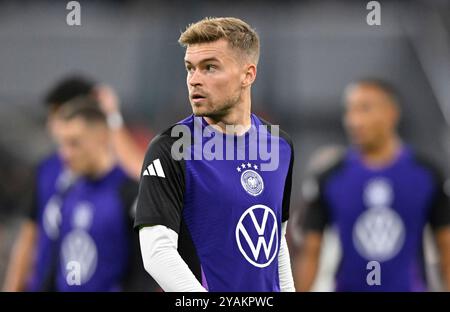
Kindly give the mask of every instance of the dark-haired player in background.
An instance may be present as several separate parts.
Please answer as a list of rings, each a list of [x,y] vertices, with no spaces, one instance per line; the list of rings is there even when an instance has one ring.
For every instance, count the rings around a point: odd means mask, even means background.
[[[44,291],[49,289],[49,278],[50,266],[54,243],[58,237],[61,220],[60,205],[64,194],[74,180],[73,174],[63,165],[60,155],[55,152],[39,163],[36,169],[35,175],[32,206],[28,217],[22,226],[11,256],[3,289],[7,291]],[[69,76],[57,83],[48,93],[44,102],[47,108],[47,128],[53,140],[59,132],[60,124],[56,118],[58,111],[71,100],[80,96],[89,96],[98,99],[101,109],[106,115],[112,138],[112,143],[117,159],[130,176],[138,179],[144,153],[136,144],[124,124],[120,113],[118,98],[110,87],[98,85],[89,79],[81,76]]]
[[[112,291],[127,290],[128,282],[133,283],[133,272],[138,273],[141,278],[146,278],[145,272],[133,256],[139,254],[136,234],[131,230],[134,219],[134,205],[137,193],[137,183],[129,178],[119,165],[112,150],[112,135],[108,127],[106,117],[100,109],[95,101],[88,98],[76,98],[60,109],[56,117],[61,124],[56,139],[64,165],[78,177],[66,192],[61,204],[61,221],[55,256],[52,260],[55,264],[50,275],[52,288],[57,291]],[[142,270],[136,270],[139,266]]]
[[[374,79],[366,79],[351,84],[346,88],[345,99],[346,109],[344,123],[353,144],[348,150],[335,158],[334,162],[308,181],[310,191],[304,196],[307,203],[307,210],[302,226],[304,241],[296,266],[296,286],[301,292],[310,290],[316,276],[322,241],[322,234],[327,225],[335,225],[342,248],[341,257],[335,278],[337,291],[423,291],[427,289],[422,253],[423,232],[426,224],[430,224],[434,232],[439,253],[443,281],[446,289],[450,291],[450,206],[449,197],[444,188],[442,173],[416,153],[400,139],[396,129],[400,114],[397,92],[388,83]],[[376,283],[368,282],[368,264],[372,261],[378,261],[381,269],[380,280]]]

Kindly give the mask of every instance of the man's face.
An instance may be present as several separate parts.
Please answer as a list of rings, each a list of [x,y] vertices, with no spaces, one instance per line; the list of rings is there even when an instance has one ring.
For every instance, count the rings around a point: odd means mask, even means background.
[[[186,50],[185,57],[185,64],[187,72],[187,83],[190,101],[194,115],[210,117],[223,115],[231,108],[240,101],[243,88],[243,82],[246,76],[246,66],[239,58],[239,54],[229,46],[228,42],[224,38],[214,42],[189,45]]]
[[[395,134],[398,117],[398,111],[394,104],[390,102],[390,98],[381,90],[375,86],[362,84],[351,87],[346,95],[346,111],[344,117],[344,124],[352,143],[365,150],[369,150],[377,147],[381,145],[391,136]]]
[[[60,131],[61,125],[61,121],[57,116],[58,108],[54,107],[51,107],[47,113],[47,117],[46,126],[52,140],[55,141],[57,140],[58,134]]]
[[[60,125],[56,137],[59,148],[60,154],[68,168],[78,175],[89,175],[95,173],[95,167],[98,162],[98,157],[104,153],[108,143],[108,134],[106,126],[100,123],[87,123],[84,119],[76,117],[70,120],[59,120]]]

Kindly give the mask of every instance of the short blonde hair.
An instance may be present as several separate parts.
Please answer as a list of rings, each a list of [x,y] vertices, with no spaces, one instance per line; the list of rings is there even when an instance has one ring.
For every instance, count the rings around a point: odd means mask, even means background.
[[[233,48],[245,54],[256,64],[258,63],[260,46],[259,37],[255,30],[251,28],[248,24],[240,19],[232,17],[223,17],[217,18],[207,17],[197,22],[190,24],[180,36],[178,42],[184,47],[194,44],[213,42],[223,38],[227,40],[231,46]]]

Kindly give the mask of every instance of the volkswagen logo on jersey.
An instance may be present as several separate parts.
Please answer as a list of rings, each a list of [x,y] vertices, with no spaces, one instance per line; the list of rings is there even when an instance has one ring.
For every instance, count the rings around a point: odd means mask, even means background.
[[[76,207],[71,221],[74,229],[64,238],[61,249],[63,270],[64,272],[68,263],[75,262],[79,264],[81,276],[80,278],[81,284],[87,283],[95,271],[97,264],[97,248],[95,243],[88,231],[92,224],[93,216],[93,208],[90,202],[80,202]]]
[[[249,194],[253,196],[257,196],[261,194],[264,189],[264,183],[262,178],[255,170],[259,169],[257,165],[253,165],[250,163],[246,163],[248,164],[243,164],[237,168],[237,171],[240,172],[244,170],[241,175],[241,183],[245,191]],[[247,171],[246,168],[250,168]]]
[[[245,211],[240,218],[237,224],[235,234],[238,247],[240,251],[246,260],[255,267],[262,268],[269,266],[275,258],[278,253],[279,238],[278,235],[278,225],[275,213],[268,207],[264,205],[254,205]]]
[[[392,204],[393,196],[392,188],[388,180],[379,178],[369,181],[364,192],[364,201],[368,209],[358,217],[353,230],[353,242],[356,249],[366,260],[386,261],[395,257],[403,245],[405,232],[403,223],[401,218],[394,210],[388,207]]]

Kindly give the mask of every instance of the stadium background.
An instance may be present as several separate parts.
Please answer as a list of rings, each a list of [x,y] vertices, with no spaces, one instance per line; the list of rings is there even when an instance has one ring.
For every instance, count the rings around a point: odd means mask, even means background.
[[[45,91],[59,79],[70,73],[81,73],[112,86],[119,93],[126,122],[144,146],[153,134],[190,113],[185,82],[183,51],[176,42],[180,32],[189,23],[207,16],[234,16],[242,18],[256,28],[261,38],[261,55],[257,80],[253,88],[253,110],[273,123],[281,125],[293,138],[296,149],[294,188],[291,208],[293,219],[301,217],[302,205],[300,187],[311,155],[321,147],[347,144],[341,121],[341,95],[346,84],[354,79],[367,76],[383,78],[397,86],[402,96],[403,119],[400,130],[404,138],[440,164],[447,175],[450,168],[450,87],[450,1],[440,0],[424,1],[381,1],[381,26],[369,26],[366,22],[366,1],[240,1],[232,4],[228,1],[81,1],[81,26],[67,26],[66,21],[66,1],[0,1],[0,281],[3,281],[5,268],[13,242],[27,204],[24,199],[30,184],[32,167],[53,148],[45,130],[45,111],[42,101]],[[332,240],[327,244],[321,276],[316,284],[316,290],[329,290],[333,266],[337,258],[335,245]],[[432,270],[436,261],[431,248],[428,259],[434,289],[440,289]],[[294,247],[301,239],[291,227],[290,242]]]

